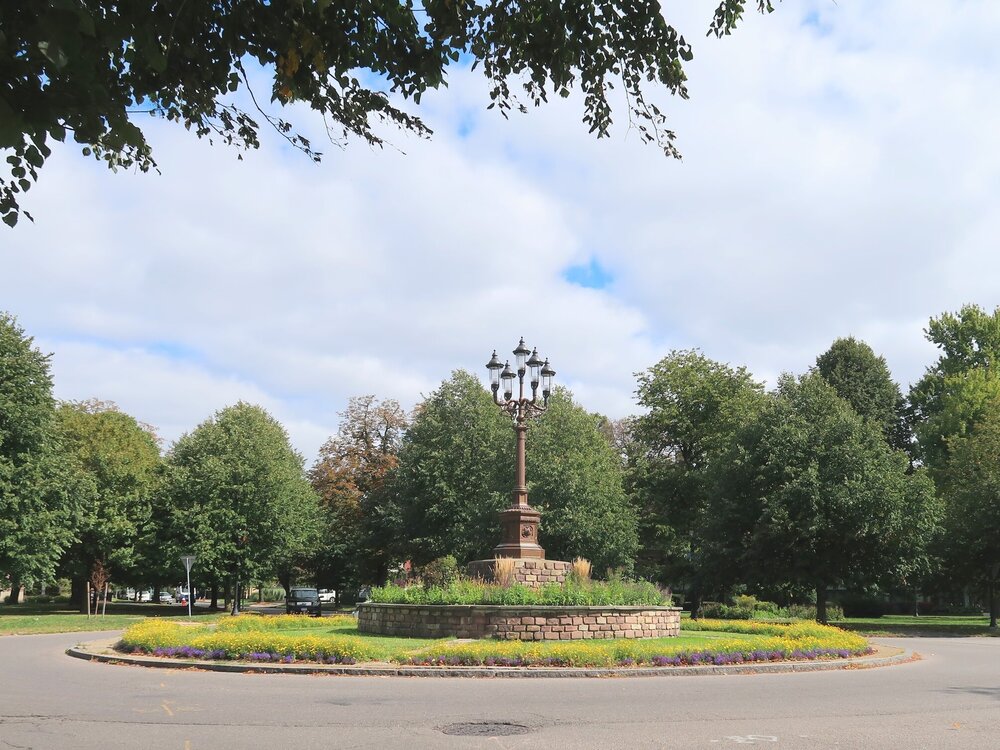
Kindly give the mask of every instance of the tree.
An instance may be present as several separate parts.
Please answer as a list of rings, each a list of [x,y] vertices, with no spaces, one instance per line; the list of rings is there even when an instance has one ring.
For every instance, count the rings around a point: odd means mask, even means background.
[[[137,550],[140,540],[150,527],[152,501],[162,477],[161,462],[157,440],[151,429],[139,423],[112,403],[92,400],[60,404],[57,414],[66,445],[91,481],[95,491],[82,507],[76,541],[66,553],[62,568],[75,579],[88,578],[95,567],[113,576],[124,573],[139,563]]]
[[[385,509],[384,494],[387,479],[398,463],[398,452],[408,421],[398,402],[390,399],[379,401],[372,394],[350,399],[347,409],[342,413],[337,435],[331,438],[321,447],[318,459],[309,474],[311,483],[319,496],[324,518],[324,532],[316,562],[318,579],[339,593],[346,585],[382,579],[389,565],[395,534],[383,533],[395,525],[378,513]]]
[[[917,435],[920,458],[935,472],[946,465],[948,458],[948,442],[951,436],[966,434],[983,416],[983,406],[994,401],[1000,392],[997,367],[1000,362],[1000,306],[989,314],[977,305],[964,305],[957,314],[945,313],[931,320],[925,332],[927,338],[941,350],[938,361],[926,369],[924,376],[911,389],[909,396],[909,417]]]
[[[715,463],[707,549],[716,575],[731,580],[795,591],[815,590],[818,620],[826,622],[826,590],[840,584],[863,585],[901,576],[926,546],[925,532],[934,507],[934,487],[922,470],[909,475],[906,456],[888,447],[878,426],[864,422],[817,372],[798,379],[783,375],[775,394],[756,420],[743,426],[725,457]]]
[[[889,443],[898,450],[910,450],[911,437],[905,421],[905,403],[898,385],[893,380],[884,357],[877,356],[868,344],[851,337],[837,339],[828,350],[817,358],[816,368],[819,373],[852,408],[865,420],[878,426]]]
[[[399,518],[397,556],[410,559],[418,565],[449,554],[460,560],[485,559],[499,540],[499,512],[509,504],[509,492],[514,482],[514,436],[508,419],[494,404],[490,395],[475,376],[461,370],[456,372],[415,409],[412,423],[403,438],[399,453],[399,466],[386,497],[398,508],[384,511],[386,516]],[[529,434],[529,468],[535,459]]]
[[[9,577],[12,585],[12,603],[16,603],[21,584],[27,580],[46,582],[52,579],[57,561],[75,537],[79,514],[79,503],[92,489],[70,456],[64,453],[56,419],[48,357],[33,347],[33,341],[9,314],[0,313],[0,574]]]
[[[221,410],[175,443],[168,455],[168,491],[171,535],[169,541],[173,556],[193,550],[203,576],[232,582],[235,591],[233,613],[238,613],[241,584],[277,573],[293,559],[309,556],[318,541],[318,500],[303,472],[303,458],[291,448],[284,428],[260,407],[242,402]]]
[[[493,403],[491,395],[474,375],[458,370],[417,408],[400,450],[399,465],[387,494],[398,504],[404,542],[400,554],[420,564],[449,554],[461,561],[489,558],[500,539],[499,512],[509,506],[515,471],[515,438],[509,418]],[[563,559],[578,555],[589,558],[598,569],[621,566],[630,568],[636,547],[635,516],[623,492],[620,462],[601,430],[602,419],[574,404],[568,391],[556,389],[547,412],[530,425],[527,435],[527,475],[530,503],[542,510],[540,541],[548,556]]]
[[[647,97],[647,88],[655,82],[674,95],[687,98],[683,64],[693,58],[692,46],[664,19],[660,2],[515,3],[427,0],[417,5],[397,0],[310,0],[251,3],[228,0],[201,0],[180,4],[94,0],[6,0],[0,8],[0,149],[9,151],[10,177],[0,181],[0,216],[13,227],[19,215],[18,195],[29,188],[50,153],[49,140],[63,141],[67,134],[113,169],[136,167],[144,172],[156,166],[144,134],[130,115],[146,112],[181,124],[198,135],[247,149],[259,146],[259,117],[316,161],[322,156],[282,118],[261,109],[259,92],[248,91],[254,115],[238,103],[233,94],[251,85],[245,65],[261,65],[271,77],[270,102],[285,106],[301,102],[321,114],[330,128],[381,146],[377,123],[388,123],[424,136],[431,131],[390,93],[418,105],[423,92],[445,85],[448,68],[470,57],[488,79],[492,103],[505,117],[513,109],[527,109],[513,90],[523,89],[525,100],[538,107],[551,93],[567,97],[574,88],[583,94],[584,124],[600,137],[608,135],[613,120],[609,92],[619,86],[627,102],[630,126],[675,157],[674,137],[660,108]],[[709,28],[716,36],[730,33],[740,19],[748,0],[721,0]],[[760,12],[772,11],[771,0],[756,0]]]
[[[643,373],[638,373],[637,401],[647,412],[634,420],[633,437],[635,445],[630,459],[629,488],[639,508],[642,546],[639,563],[642,574],[673,585],[686,585],[695,612],[702,592],[701,562],[703,542],[702,528],[709,495],[708,466],[729,447],[735,432],[758,412],[764,399],[763,388],[746,369],[716,362],[695,351],[673,351]]]
[[[989,593],[990,627],[996,629],[1000,608],[1000,599],[997,595],[997,587],[1000,582],[1000,410],[994,409],[969,434],[952,438],[949,444],[950,456],[946,473],[947,477],[948,510],[947,523],[948,535],[952,550],[952,568],[964,572],[969,579],[986,581]]]
[[[548,557],[561,560],[571,560],[579,556],[590,560],[597,572],[615,568],[632,568],[638,547],[637,513],[624,493],[622,461],[602,430],[605,418],[588,412],[574,402],[569,391],[557,386],[545,412],[529,430],[529,495],[531,504],[542,512],[540,541]]]

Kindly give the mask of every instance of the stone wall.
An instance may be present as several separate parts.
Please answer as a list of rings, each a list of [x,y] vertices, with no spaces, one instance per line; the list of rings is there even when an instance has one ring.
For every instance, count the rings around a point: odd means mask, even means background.
[[[417,605],[368,603],[359,604],[358,627],[360,632],[387,635],[428,638],[448,636],[475,639],[490,637],[511,640],[563,640],[672,637],[680,633],[680,607],[630,607],[602,606],[580,607],[546,606],[446,605]]]
[[[514,581],[535,588],[537,588],[547,583],[563,584],[572,570],[572,562],[524,558],[515,558]],[[466,571],[467,576],[471,578],[480,578],[491,583],[494,579],[494,559],[473,561],[467,564]]]

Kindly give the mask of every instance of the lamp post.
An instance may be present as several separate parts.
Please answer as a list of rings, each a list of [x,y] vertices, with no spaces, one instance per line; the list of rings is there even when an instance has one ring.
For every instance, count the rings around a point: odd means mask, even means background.
[[[537,349],[529,350],[522,337],[513,352],[515,359],[515,369],[511,370],[510,361],[501,363],[495,350],[487,366],[490,372],[491,388],[494,402],[511,417],[516,435],[516,482],[512,495],[511,506],[500,513],[502,530],[501,542],[493,551],[495,557],[529,558],[544,559],[544,551],[538,543],[538,528],[540,513],[528,504],[525,463],[525,448],[528,420],[544,412],[551,393],[554,371],[547,360],[540,359]],[[530,388],[530,399],[525,392],[525,380],[527,374]],[[518,379],[518,396],[514,397],[514,378]]]

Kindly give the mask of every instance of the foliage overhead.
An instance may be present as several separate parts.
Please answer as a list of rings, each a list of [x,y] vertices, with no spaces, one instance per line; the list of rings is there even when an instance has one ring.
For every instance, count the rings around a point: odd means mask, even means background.
[[[9,175],[0,180],[0,217],[12,227],[18,221],[20,194],[29,188],[52,151],[49,143],[70,137],[111,168],[155,169],[151,148],[134,115],[146,113],[182,124],[196,135],[245,149],[258,147],[262,121],[316,161],[322,155],[285,120],[265,108],[301,103],[321,114],[332,138],[356,137],[381,146],[380,122],[425,136],[431,131],[405,104],[419,105],[422,93],[446,85],[448,68],[471,61],[487,79],[492,104],[503,114],[577,91],[583,95],[583,122],[593,134],[607,136],[611,127],[613,90],[621,90],[631,126],[669,155],[678,156],[665,115],[649,95],[654,86],[685,99],[688,95],[683,64],[693,58],[691,43],[665,20],[660,2],[510,2],[466,0],[275,0],[269,3],[240,0],[193,0],[177,3],[99,0],[6,0],[0,6],[0,151],[8,152]],[[739,22],[748,0],[721,0],[710,23],[709,34],[727,35]],[[262,66],[271,78],[269,92],[252,91],[246,67]],[[771,0],[755,0],[759,12],[771,12]],[[249,108],[235,95],[248,88]]]

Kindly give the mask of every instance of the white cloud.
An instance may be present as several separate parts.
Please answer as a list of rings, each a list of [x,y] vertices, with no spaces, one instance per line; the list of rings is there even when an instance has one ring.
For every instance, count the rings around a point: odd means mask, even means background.
[[[837,335],[859,335],[883,353],[904,388],[935,356],[921,334],[929,317],[969,302],[997,305],[994,205],[1000,196],[1000,151],[993,144],[1000,106],[987,95],[1000,70],[1000,54],[992,40],[1000,9],[983,3],[838,3],[784,3],[768,18],[751,17],[731,38],[703,39],[713,2],[684,5],[679,23],[697,51],[689,70],[691,101],[664,101],[685,159],[676,163],[641,145],[621,112],[612,138],[596,142],[583,125],[576,97],[507,121],[484,109],[489,99],[477,74],[457,72],[447,90],[426,97],[423,114],[436,133],[430,142],[391,132],[389,149],[329,147],[321,167],[273,143],[238,162],[233,152],[198,142],[182,130],[154,122],[149,129],[164,175],[112,175],[67,147],[54,156],[25,202],[38,221],[1,235],[0,304],[54,352],[58,396],[111,398],[171,439],[240,397],[263,405],[284,423],[310,461],[351,395],[372,392],[410,406],[459,366],[480,373],[494,346],[505,356],[521,335],[541,349],[584,406],[618,417],[632,411],[633,375],[673,348],[697,346],[716,359],[747,365],[762,378],[806,369]],[[606,290],[581,289],[563,279],[563,270],[594,257],[615,279]]]

